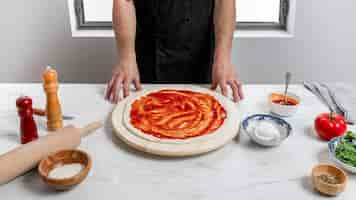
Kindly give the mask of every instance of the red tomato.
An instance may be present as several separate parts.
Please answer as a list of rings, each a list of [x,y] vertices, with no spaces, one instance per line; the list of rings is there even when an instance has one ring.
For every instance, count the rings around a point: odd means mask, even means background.
[[[332,114],[332,118],[330,113],[323,113],[318,116],[315,120],[314,126],[316,131],[321,138],[327,141],[328,141],[335,137],[341,136],[345,133],[347,129],[347,125],[344,118],[341,115],[337,114]]]

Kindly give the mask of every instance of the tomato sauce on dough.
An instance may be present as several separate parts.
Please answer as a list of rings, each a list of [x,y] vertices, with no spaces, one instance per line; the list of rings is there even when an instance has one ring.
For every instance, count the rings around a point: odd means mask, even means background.
[[[152,135],[159,138],[172,139],[182,139],[200,136],[211,133],[218,129],[224,122],[227,116],[225,109],[222,106],[213,96],[206,94],[191,91],[181,90],[174,90],[167,89],[154,92],[135,100],[131,106],[130,121],[133,126],[146,134]]]

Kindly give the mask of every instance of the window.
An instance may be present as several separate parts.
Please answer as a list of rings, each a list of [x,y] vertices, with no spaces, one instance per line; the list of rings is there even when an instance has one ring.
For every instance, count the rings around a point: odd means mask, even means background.
[[[78,28],[81,29],[94,29],[107,28],[111,29],[112,27],[111,23],[112,21],[112,4],[113,0],[75,0],[75,8],[78,24]]]
[[[288,32],[289,27],[291,24],[289,18],[294,18],[291,12],[291,3],[297,0],[236,0],[237,14],[236,18],[237,24],[237,31],[268,31],[266,30],[283,31]],[[113,32],[111,23],[112,19],[112,0],[68,0],[70,9],[74,11],[74,20],[72,19],[72,29],[87,31],[96,31],[100,30]],[[76,26],[73,26],[74,22]]]
[[[288,15],[289,7],[289,0],[237,0],[236,5],[237,9],[236,14],[237,27],[244,29],[286,29],[286,23]]]

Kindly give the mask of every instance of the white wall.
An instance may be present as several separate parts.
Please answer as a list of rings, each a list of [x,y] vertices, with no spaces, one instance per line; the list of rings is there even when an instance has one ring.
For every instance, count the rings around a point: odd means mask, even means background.
[[[233,60],[237,67],[241,78],[246,83],[278,83],[282,81],[283,74],[286,70],[293,72],[296,80],[344,81],[356,84],[356,0],[346,0],[339,1],[331,0],[299,0],[297,4],[296,37],[291,39],[238,39],[234,41]],[[73,39],[71,36],[67,6],[64,0],[38,0],[34,1],[3,1],[0,10],[0,82],[39,82],[42,69],[48,64],[57,66],[62,81],[71,82],[105,82],[110,75],[111,66],[115,60],[115,48],[113,39]]]

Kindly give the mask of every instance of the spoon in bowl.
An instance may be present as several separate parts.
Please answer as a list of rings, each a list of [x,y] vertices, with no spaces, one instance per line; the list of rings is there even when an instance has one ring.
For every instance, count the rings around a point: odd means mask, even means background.
[[[287,93],[291,78],[291,73],[289,72],[288,71],[285,75],[285,84],[284,99],[284,104],[286,105],[288,104],[287,97]]]

